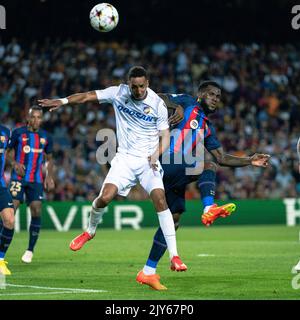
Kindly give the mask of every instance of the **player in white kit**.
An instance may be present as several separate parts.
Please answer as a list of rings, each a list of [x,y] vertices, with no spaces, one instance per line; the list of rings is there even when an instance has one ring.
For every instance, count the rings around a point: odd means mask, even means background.
[[[84,244],[95,236],[97,225],[102,219],[106,207],[114,198],[117,194],[127,196],[131,188],[139,182],[152,199],[159,219],[159,223],[165,237],[170,256],[171,270],[182,271],[188,270],[186,266],[179,257],[177,251],[175,230],[172,215],[167,205],[162,178],[163,172],[158,159],[159,157],[169,145],[170,138],[168,120],[168,113],[163,101],[155,92],[148,87],[149,83],[146,69],[137,66],[130,69],[128,75],[128,83],[110,87],[105,89],[76,94],[60,99],[43,99],[38,101],[42,107],[51,107],[50,111],[57,109],[63,105],[70,104],[81,104],[89,102],[112,103],[115,112],[118,147],[117,154],[112,160],[110,169],[98,196],[93,202],[87,230],[73,240],[69,247],[75,251],[80,249]],[[137,281],[148,285],[157,290],[166,290],[164,286],[160,284],[158,275],[148,275],[142,271],[137,276]],[[158,141],[161,134],[161,142]]]

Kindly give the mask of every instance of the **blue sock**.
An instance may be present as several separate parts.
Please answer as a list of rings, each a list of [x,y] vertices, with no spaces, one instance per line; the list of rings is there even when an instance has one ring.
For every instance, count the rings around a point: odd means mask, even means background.
[[[159,227],[154,237],[152,246],[146,265],[155,269],[159,261],[164,254],[167,249],[167,245],[162,231]]]
[[[201,200],[204,208],[207,206],[212,205],[214,202],[215,190],[215,186],[216,172],[212,170],[204,170],[202,174],[200,176],[198,182],[198,186],[200,190],[201,196]]]
[[[39,217],[32,217],[31,220],[31,222],[29,230],[29,243],[28,250],[33,252],[37,241],[39,236],[39,232],[41,227],[41,218]]]
[[[14,232],[14,229],[9,229],[3,226],[0,233],[0,258],[3,259],[4,259],[6,253],[12,240]]]

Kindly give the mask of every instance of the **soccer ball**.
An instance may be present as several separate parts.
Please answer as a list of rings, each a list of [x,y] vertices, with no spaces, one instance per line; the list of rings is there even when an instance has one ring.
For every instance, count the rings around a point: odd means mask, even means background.
[[[108,32],[114,29],[117,25],[119,20],[119,16],[118,12],[115,7],[108,3],[100,3],[93,7],[91,11],[90,12],[90,22],[92,27],[96,30],[102,32]]]

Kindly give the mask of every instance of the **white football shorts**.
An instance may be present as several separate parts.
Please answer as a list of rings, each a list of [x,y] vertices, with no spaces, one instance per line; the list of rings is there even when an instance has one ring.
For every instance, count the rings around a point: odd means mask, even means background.
[[[111,163],[111,167],[103,183],[102,189],[106,183],[111,183],[117,186],[118,190],[118,194],[122,196],[127,196],[133,186],[134,186],[139,182],[150,196],[151,191],[158,188],[160,189],[164,189],[163,181],[162,180],[163,174],[163,170],[159,161],[156,162],[158,166],[157,170],[153,170],[150,166],[149,162],[147,158],[137,157],[132,155],[126,154],[117,153],[113,159]]]

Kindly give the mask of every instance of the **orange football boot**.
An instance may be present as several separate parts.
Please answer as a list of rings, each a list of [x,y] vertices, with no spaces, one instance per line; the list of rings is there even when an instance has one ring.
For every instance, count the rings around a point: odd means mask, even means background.
[[[231,203],[220,206],[216,205],[218,204],[213,204],[210,208],[208,212],[202,214],[201,220],[204,225],[209,226],[219,217],[223,217],[224,218],[230,215],[235,211],[236,207],[236,205],[232,203]]]
[[[69,246],[71,250],[75,251],[80,250],[85,243],[93,238],[96,235],[91,236],[88,232],[84,232],[78,236],[71,241],[70,246]]]
[[[179,256],[173,256],[172,260],[171,258],[171,263],[170,268],[173,272],[174,271],[180,272],[185,271],[187,270],[187,266],[182,262]]]
[[[137,275],[136,280],[138,283],[147,285],[151,288],[158,291],[167,290],[167,288],[163,285],[160,282],[160,276],[157,274],[149,275],[145,275],[142,269]]]

